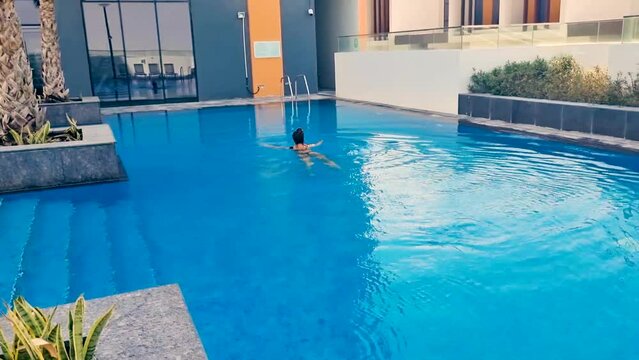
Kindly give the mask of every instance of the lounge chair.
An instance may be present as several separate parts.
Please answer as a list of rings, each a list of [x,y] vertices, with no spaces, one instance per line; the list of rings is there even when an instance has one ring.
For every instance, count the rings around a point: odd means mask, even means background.
[[[164,76],[166,77],[177,78],[177,74],[178,75],[175,71],[174,64],[170,63],[165,63],[164,66]]]
[[[161,77],[162,74],[160,68],[159,64],[155,63],[150,63],[148,64],[149,70],[149,77],[153,78],[154,77]]]
[[[134,78],[138,78],[140,77],[145,78],[148,76],[144,69],[144,65],[140,63],[138,64],[134,64],[134,72],[133,76]]]

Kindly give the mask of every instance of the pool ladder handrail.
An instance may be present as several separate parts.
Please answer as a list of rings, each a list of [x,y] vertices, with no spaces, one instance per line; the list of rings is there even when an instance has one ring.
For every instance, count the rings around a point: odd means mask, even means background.
[[[307,96],[310,101],[310,90],[306,75],[304,74],[300,74],[295,77],[294,87],[295,89],[295,99],[299,98],[298,97],[298,79],[301,78],[304,80],[305,87],[307,92]]]
[[[285,90],[286,90],[286,86],[288,86],[291,99],[294,99],[296,96],[293,91],[292,84],[290,76],[286,75],[285,75],[279,80],[282,84],[283,94],[282,98],[286,97]]]

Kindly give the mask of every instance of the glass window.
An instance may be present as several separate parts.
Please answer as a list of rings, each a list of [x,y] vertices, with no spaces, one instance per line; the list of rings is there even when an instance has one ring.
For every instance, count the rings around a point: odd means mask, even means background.
[[[157,3],[157,10],[160,39],[160,46],[162,54],[165,93],[167,98],[196,97],[195,66],[193,54],[189,8],[187,3]]]
[[[39,26],[40,22],[39,17],[39,10],[34,4],[33,0],[16,0],[15,3],[17,13],[23,26],[28,26],[30,25]]]
[[[122,36],[119,7],[117,3],[85,3],[83,7],[84,11],[86,33],[94,95],[99,97],[104,101],[130,101],[128,74],[126,65],[123,38]]]
[[[86,0],[83,5],[94,94],[104,101],[147,101],[160,102],[169,99],[185,98],[192,100],[197,97],[194,60],[193,54],[189,6],[188,2],[176,1],[103,1],[97,2]]]

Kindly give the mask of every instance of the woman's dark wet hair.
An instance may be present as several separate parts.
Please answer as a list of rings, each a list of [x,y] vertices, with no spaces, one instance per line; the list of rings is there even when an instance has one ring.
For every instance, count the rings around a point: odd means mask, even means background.
[[[300,144],[304,144],[304,131],[300,128],[299,128],[295,130],[295,131],[292,135],[293,140],[295,144],[296,145]]]

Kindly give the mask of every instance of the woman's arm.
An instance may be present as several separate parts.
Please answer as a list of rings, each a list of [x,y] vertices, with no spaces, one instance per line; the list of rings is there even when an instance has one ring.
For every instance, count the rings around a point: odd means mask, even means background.
[[[323,140],[321,140],[318,142],[313,144],[309,144],[307,145],[309,149],[315,147],[319,146],[323,144]]]
[[[275,149],[290,149],[290,147],[267,144],[260,143],[259,145],[263,147],[265,147]]]

